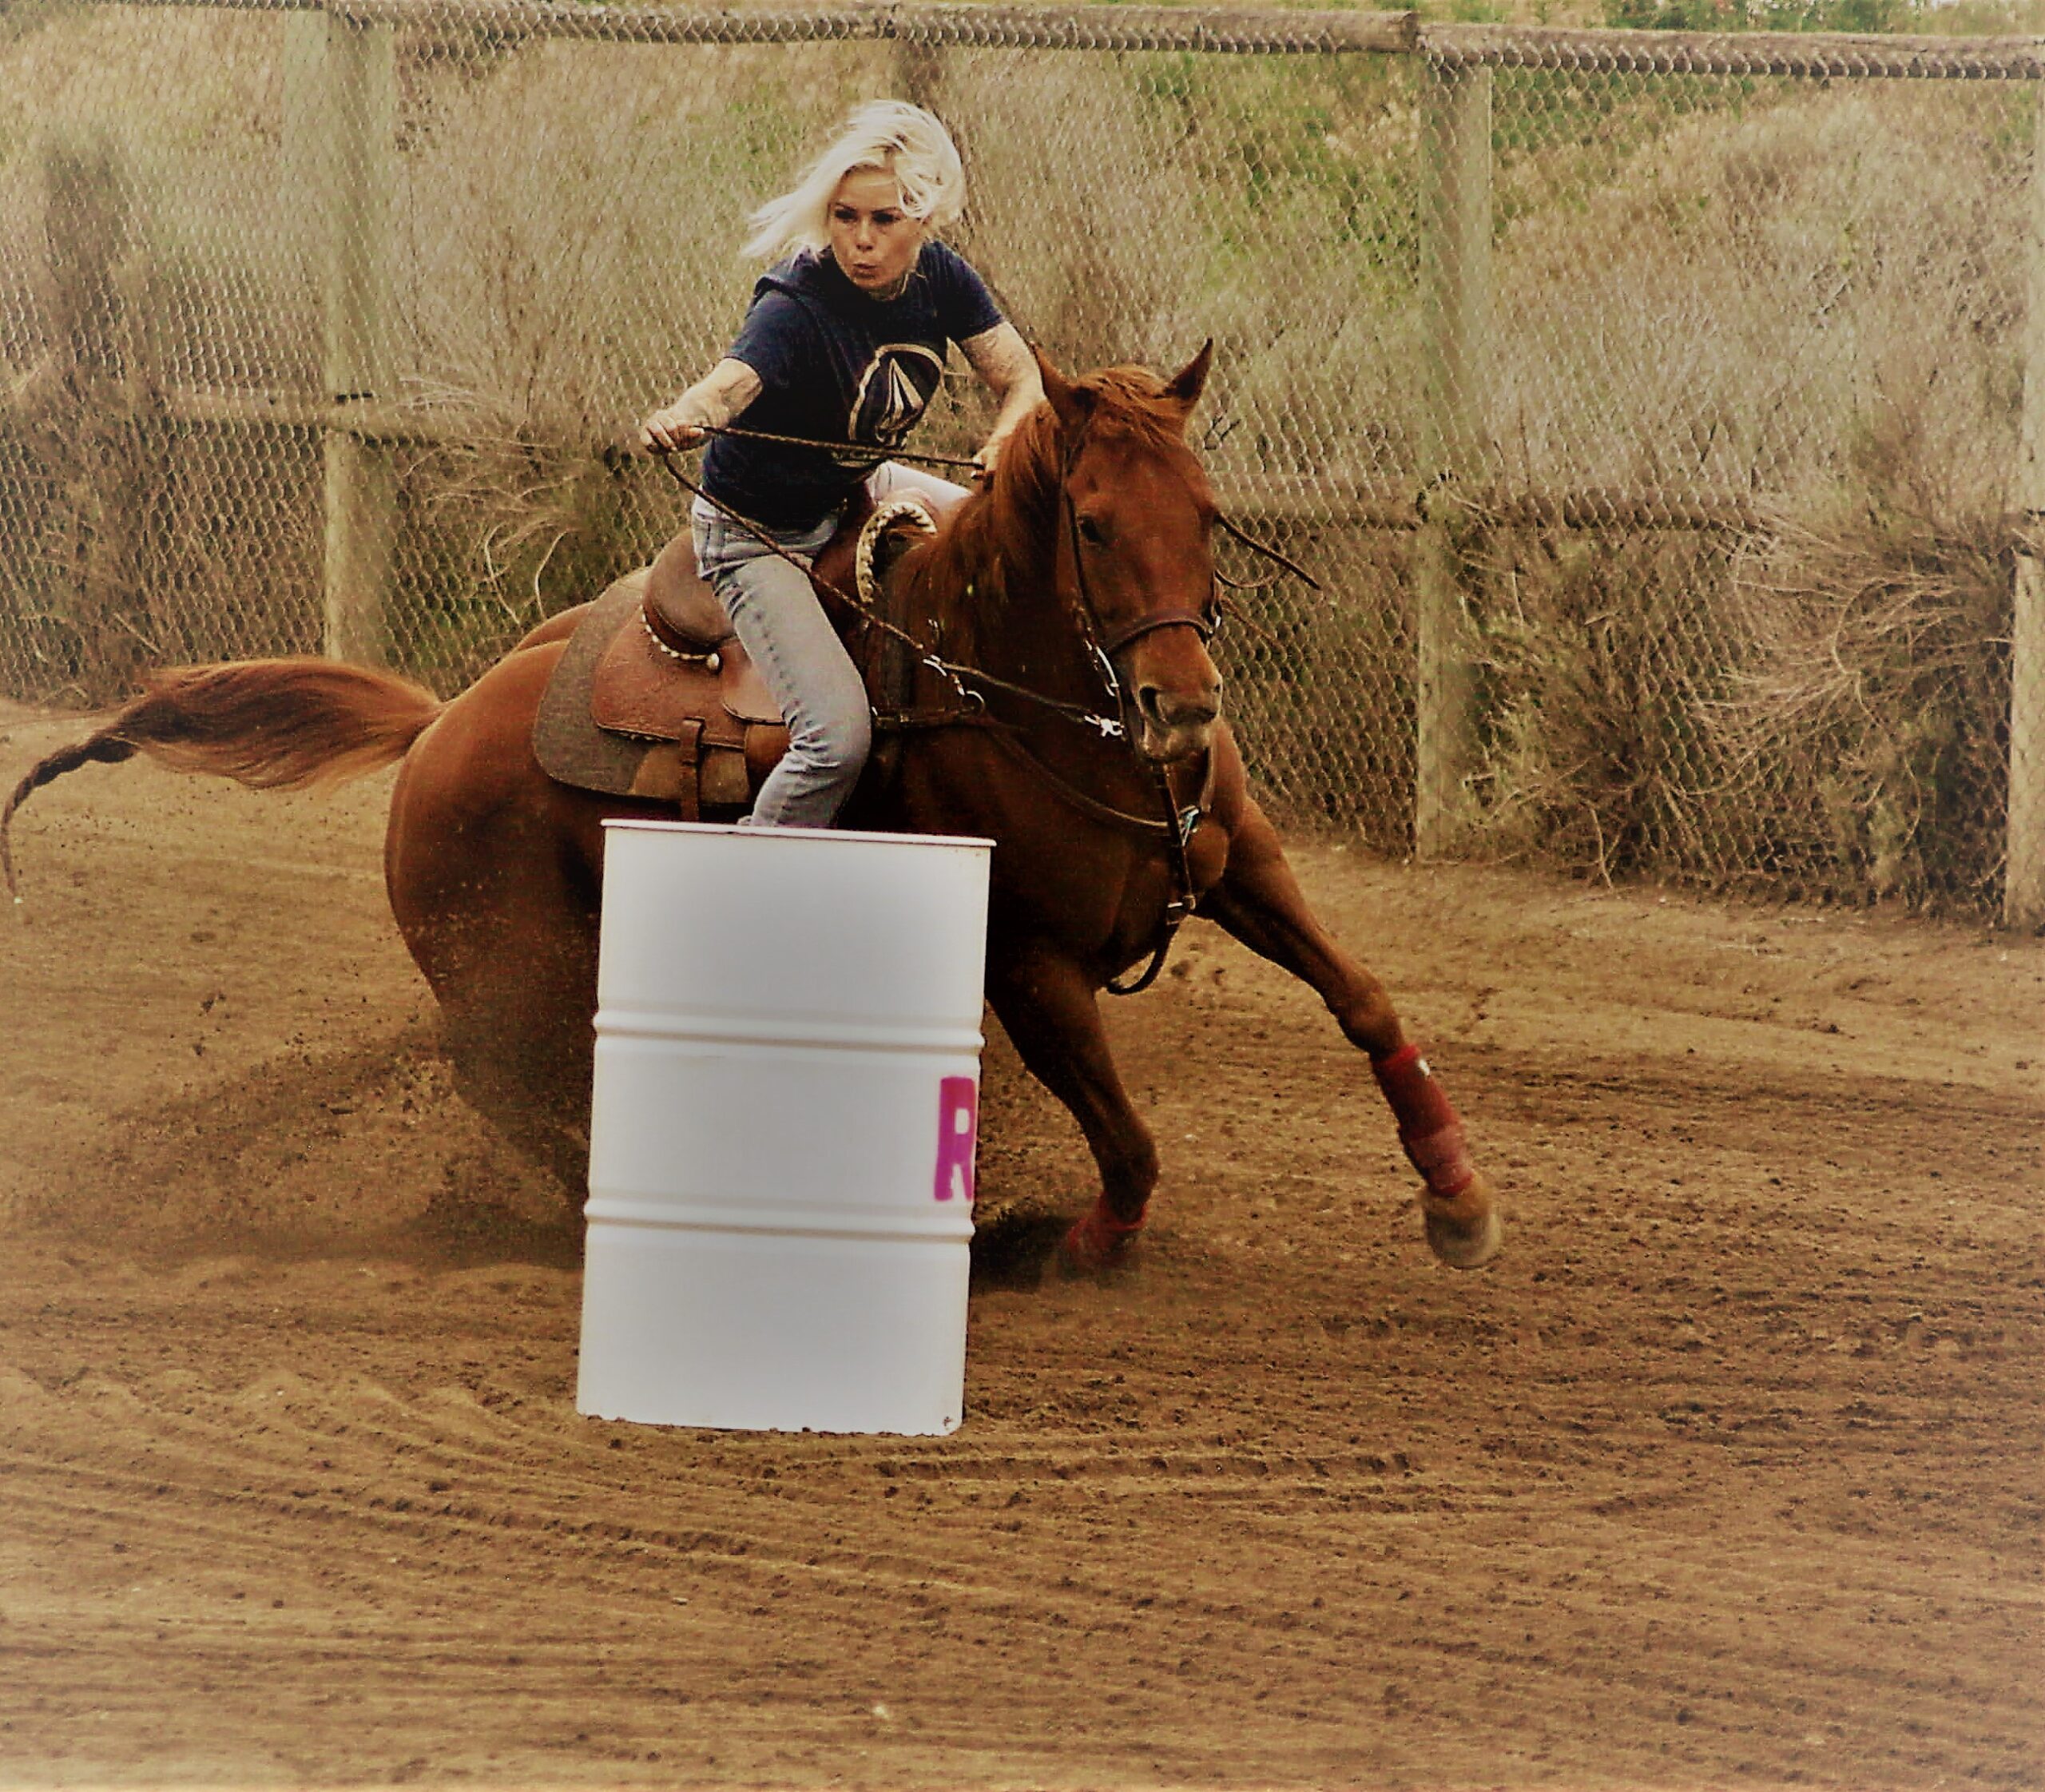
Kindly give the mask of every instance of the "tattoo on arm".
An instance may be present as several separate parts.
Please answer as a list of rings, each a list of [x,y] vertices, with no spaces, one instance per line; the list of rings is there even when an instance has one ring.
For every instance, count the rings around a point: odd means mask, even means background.
[[[999,410],[989,434],[987,447],[983,450],[983,463],[991,467],[1000,445],[1043,399],[1041,375],[1034,355],[1013,325],[1005,321],[959,344],[978,375],[999,399]]]
[[[749,364],[728,356],[673,403],[646,419],[641,430],[641,445],[649,451],[663,453],[696,447],[703,443],[705,429],[721,427],[745,409],[764,387],[758,375]]]
[[[1040,383],[1034,359],[1026,343],[1013,325],[1005,321],[959,344],[979,378],[1005,402],[1019,382],[1038,387]]]

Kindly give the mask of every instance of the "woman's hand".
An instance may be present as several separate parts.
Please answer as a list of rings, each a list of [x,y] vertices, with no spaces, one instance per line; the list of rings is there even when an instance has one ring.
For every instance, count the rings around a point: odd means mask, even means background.
[[[746,364],[728,356],[669,406],[649,415],[642,425],[640,441],[647,451],[661,455],[700,447],[711,431],[723,427],[752,403],[764,388],[758,374]]]
[[[707,438],[704,419],[686,395],[673,405],[653,413],[645,420],[641,431],[641,443],[649,452],[662,455],[698,447]]]

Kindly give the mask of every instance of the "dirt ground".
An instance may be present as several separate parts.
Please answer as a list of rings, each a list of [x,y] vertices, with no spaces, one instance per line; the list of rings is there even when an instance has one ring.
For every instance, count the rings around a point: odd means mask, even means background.
[[[1139,1269],[1102,1285],[1034,1272],[1049,1221],[1091,1198],[1077,1133],[991,1046],[965,1427],[943,1441],[705,1433],[583,1420],[572,1409],[580,1285],[574,1250],[540,1226],[546,1198],[449,1094],[426,997],[383,912],[378,856],[387,780],[327,797],[260,797],[137,766],[87,769],[36,797],[15,829],[26,904],[1,928],[0,1783],[1504,1786],[2045,1785],[2041,1463],[2045,942],[1875,916],[1744,909],[1475,869],[1412,869],[1324,846],[1298,855],[1320,909],[1388,980],[1511,1198],[1508,1253],[1474,1276],[1429,1259],[1398,1148],[1366,1071],[1306,993],[1197,924],[1158,991],[1111,1009],[1122,1061],[1164,1146],[1166,1173]],[[20,714],[0,720],[0,777],[75,730]]]

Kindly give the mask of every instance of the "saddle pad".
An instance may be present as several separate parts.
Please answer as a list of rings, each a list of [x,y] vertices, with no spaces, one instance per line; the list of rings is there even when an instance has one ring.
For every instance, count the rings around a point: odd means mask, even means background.
[[[671,799],[678,793],[681,771],[673,745],[649,740],[627,738],[599,729],[591,716],[590,690],[598,663],[627,623],[637,631],[647,574],[642,570],[619,579],[592,604],[563,650],[538,706],[532,737],[535,757],[547,775],[571,787],[605,794],[647,796]]]

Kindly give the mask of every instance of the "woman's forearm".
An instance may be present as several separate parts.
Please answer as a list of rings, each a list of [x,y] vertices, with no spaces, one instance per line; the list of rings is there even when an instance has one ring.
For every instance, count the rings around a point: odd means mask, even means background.
[[[749,406],[763,389],[758,373],[744,362],[727,356],[669,406],[648,417],[642,428],[642,444],[657,452],[693,447],[701,443],[706,430],[721,427]]]
[[[1005,322],[960,345],[979,378],[997,397],[999,408],[979,456],[983,467],[991,469],[1007,437],[1042,403],[1044,395],[1039,370],[1033,353],[1013,326]]]
[[[1043,401],[1044,395],[1040,380],[1034,377],[1034,364],[1029,378],[1017,381],[1003,398],[995,418],[989,431],[989,440],[996,443],[1003,442]]]

